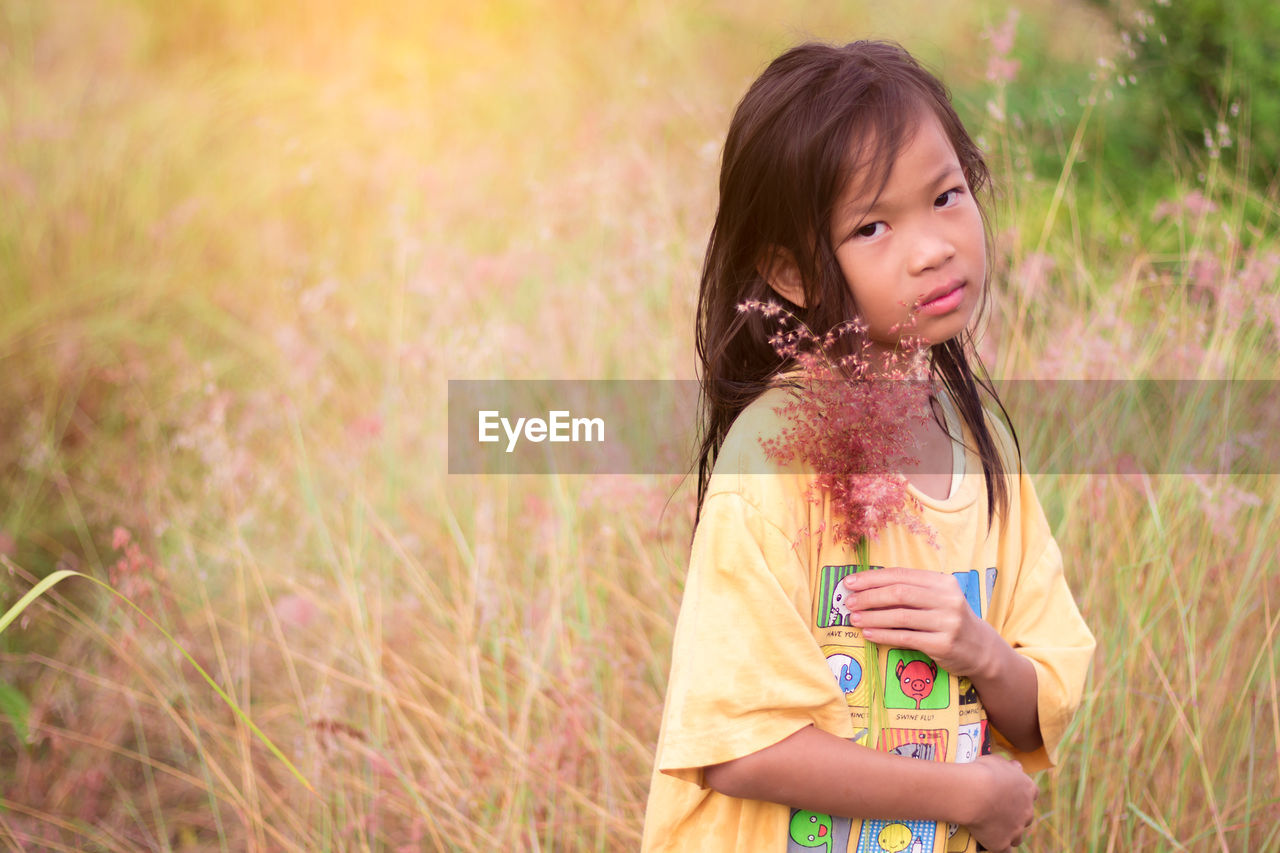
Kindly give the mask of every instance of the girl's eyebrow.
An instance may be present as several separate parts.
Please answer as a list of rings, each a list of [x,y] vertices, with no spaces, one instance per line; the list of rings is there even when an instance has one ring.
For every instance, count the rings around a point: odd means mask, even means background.
[[[963,170],[959,163],[951,163],[946,165],[936,173],[935,177],[928,183],[928,186],[935,186],[951,179],[953,175],[963,176]]]

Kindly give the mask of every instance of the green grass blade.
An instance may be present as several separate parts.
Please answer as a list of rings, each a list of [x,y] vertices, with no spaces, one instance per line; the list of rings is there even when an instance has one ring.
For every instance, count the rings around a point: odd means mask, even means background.
[[[170,642],[194,668],[223,701],[249,728],[264,746],[310,791],[314,794],[315,788],[273,742],[259,728],[239,706],[195,660],[179,642],[161,625],[131,600],[106,582],[74,570],[59,570],[45,577],[0,617],[0,634],[35,601],[50,589],[65,579],[72,577],[85,578],[110,592],[142,616]]]

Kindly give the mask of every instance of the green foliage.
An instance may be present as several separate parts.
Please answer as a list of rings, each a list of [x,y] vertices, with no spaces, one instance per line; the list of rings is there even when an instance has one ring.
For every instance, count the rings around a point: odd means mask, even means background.
[[[1200,149],[1246,171],[1253,180],[1264,185],[1275,179],[1280,155],[1280,47],[1280,5],[1270,0],[1156,0],[1137,13],[1137,27],[1128,35],[1128,56],[1120,72],[1136,80],[1122,104],[1142,153],[1153,161],[1165,153],[1169,136],[1191,150]]]
[[[0,716],[7,717],[17,734],[19,741],[26,742],[28,735],[28,727],[27,720],[30,709],[30,705],[26,697],[14,687],[0,680]]]

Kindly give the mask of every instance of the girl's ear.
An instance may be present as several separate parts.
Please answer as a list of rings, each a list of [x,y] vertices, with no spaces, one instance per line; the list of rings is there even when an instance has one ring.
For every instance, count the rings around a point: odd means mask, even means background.
[[[802,308],[806,307],[805,303],[803,283],[798,266],[791,252],[784,248],[772,245],[762,255],[757,265],[757,270],[773,290],[792,303]]]

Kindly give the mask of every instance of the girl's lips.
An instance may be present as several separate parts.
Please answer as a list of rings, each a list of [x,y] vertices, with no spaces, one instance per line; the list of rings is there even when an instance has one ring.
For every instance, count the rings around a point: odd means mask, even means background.
[[[918,313],[926,315],[937,315],[949,313],[958,307],[963,297],[966,285],[962,282],[956,285],[951,289],[927,302],[922,302],[918,309]]]

